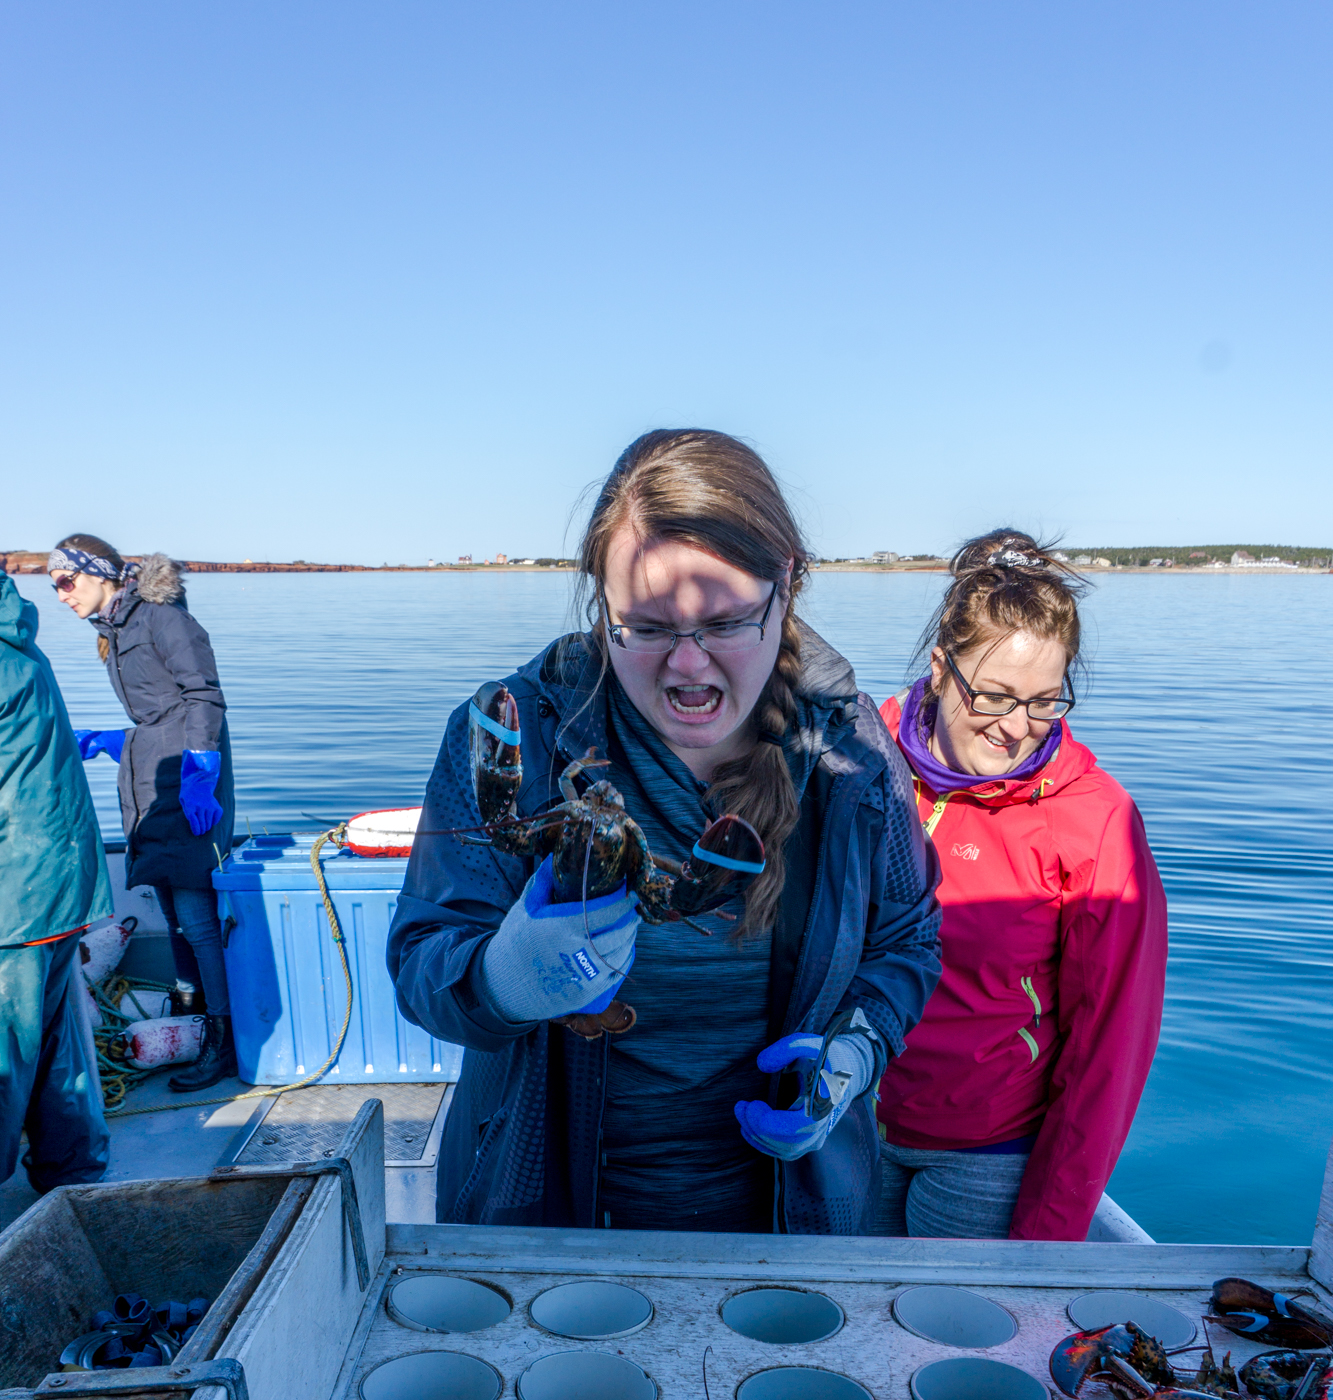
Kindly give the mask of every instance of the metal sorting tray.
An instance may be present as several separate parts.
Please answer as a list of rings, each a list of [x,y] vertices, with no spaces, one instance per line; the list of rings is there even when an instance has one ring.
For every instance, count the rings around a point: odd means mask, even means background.
[[[710,1395],[713,1400],[907,1400],[977,1400],[990,1386],[978,1390],[977,1361],[1009,1367],[994,1394],[1021,1400],[1056,1394],[1047,1364],[1054,1344],[1077,1329],[1066,1310],[1087,1294],[1115,1288],[1176,1309],[1197,1327],[1212,1279],[1236,1272],[1271,1283],[1316,1283],[1306,1272],[1309,1250],[1206,1246],[1078,1245],[679,1234],[391,1225],[385,1262],[350,1345],[332,1400],[435,1400],[437,1389],[423,1383],[422,1358],[402,1367],[409,1388],[386,1387],[393,1359],[443,1351],[481,1363],[444,1362],[475,1379],[475,1400],[562,1400],[587,1393],[601,1400],[651,1400]],[[496,1319],[474,1331],[419,1330],[390,1299],[424,1298],[430,1279],[445,1280],[434,1324],[447,1324],[451,1298],[460,1300],[460,1321]],[[986,1327],[989,1346],[959,1347],[926,1336],[942,1308],[956,1338],[959,1325],[942,1285],[960,1291],[958,1298]],[[1258,1350],[1229,1335],[1215,1338],[1237,1363]],[[804,1342],[759,1340],[794,1328]],[[607,1307],[604,1340],[592,1337],[602,1307]],[[587,1291],[584,1308],[552,1306]],[[952,1359],[961,1363],[918,1375],[923,1366]],[[447,1383],[437,1395],[474,1396]],[[772,1308],[755,1292],[773,1289]]]

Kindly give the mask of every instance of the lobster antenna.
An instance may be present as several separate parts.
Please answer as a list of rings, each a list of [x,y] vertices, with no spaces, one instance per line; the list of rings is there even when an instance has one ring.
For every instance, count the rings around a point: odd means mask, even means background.
[[[588,888],[594,822],[590,826],[588,837],[585,847],[585,857],[582,881],[582,909],[585,928],[585,935],[591,944],[592,938],[587,912]]]

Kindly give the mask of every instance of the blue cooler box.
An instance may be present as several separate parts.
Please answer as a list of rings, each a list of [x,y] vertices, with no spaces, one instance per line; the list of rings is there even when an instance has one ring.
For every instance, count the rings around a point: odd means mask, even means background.
[[[314,836],[258,836],[237,849],[213,879],[227,936],[225,959],[240,1077],[253,1085],[289,1084],[317,1070],[333,1050],[346,1008],[346,983],[310,858]],[[387,935],[407,866],[405,858],[363,858],[327,843],[320,855],[324,875],[343,933],[354,989],[351,1020],[341,1054],[321,1080],[323,1084],[457,1081],[461,1067],[462,1047],[438,1040],[401,1018],[385,961]]]

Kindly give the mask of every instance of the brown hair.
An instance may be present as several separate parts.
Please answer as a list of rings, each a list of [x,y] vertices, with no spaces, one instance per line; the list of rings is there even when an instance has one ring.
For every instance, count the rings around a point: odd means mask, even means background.
[[[953,579],[921,638],[915,660],[927,662],[935,646],[956,657],[1020,631],[1061,642],[1066,652],[1066,673],[1081,671],[1078,601],[1087,587],[1082,578],[1067,562],[1054,556],[1054,544],[1041,544],[1025,533],[1005,526],[969,540],[957,552],[949,565]]]
[[[751,447],[723,433],[699,429],[657,430],[644,434],[625,450],[600,490],[580,546],[578,558],[587,618],[605,667],[608,659],[601,590],[612,539],[628,523],[639,540],[679,540],[761,579],[782,584],[790,561],[792,578],[779,600],[787,605],[776,663],[750,717],[756,732],[784,736],[796,715],[795,690],[800,670],[800,640],[793,606],[807,576],[809,555],[800,529],[769,468]],[[740,815],[755,827],[765,843],[766,867],[749,888],[738,936],[770,927],[785,881],[784,844],[799,819],[799,804],[782,746],[760,742],[749,755],[717,768],[706,796],[714,812]]]
[[[56,548],[73,548],[105,559],[110,563],[123,575],[126,565],[125,560],[107,541],[89,534],[72,534],[59,541]],[[107,638],[99,633],[97,637],[97,646],[99,657],[105,664],[109,655],[109,643]]]

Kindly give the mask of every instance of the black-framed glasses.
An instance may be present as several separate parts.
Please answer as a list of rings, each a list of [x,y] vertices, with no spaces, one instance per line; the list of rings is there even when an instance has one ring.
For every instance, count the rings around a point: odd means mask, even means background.
[[[1002,716],[1010,714],[1019,706],[1025,707],[1031,721],[1051,721],[1067,714],[1077,704],[1073,696],[1022,700],[1007,694],[981,692],[974,689],[963,676],[951,655],[946,650],[945,659],[960,688],[966,695],[972,712],[979,715]]]
[[[734,653],[755,648],[762,642],[774,602],[780,585],[775,583],[761,618],[757,621],[741,621],[718,623],[682,633],[663,627],[607,623],[607,630],[614,644],[634,653],[663,654],[671,652],[680,640],[691,637],[703,651],[715,653]],[[604,595],[602,601],[604,617],[609,612]]]

